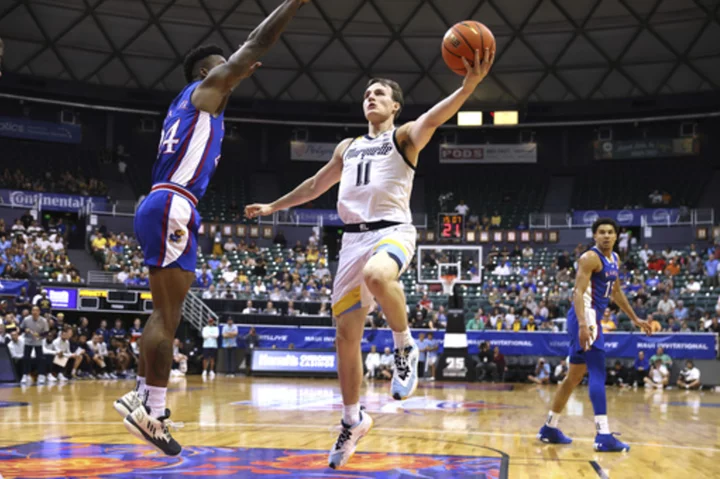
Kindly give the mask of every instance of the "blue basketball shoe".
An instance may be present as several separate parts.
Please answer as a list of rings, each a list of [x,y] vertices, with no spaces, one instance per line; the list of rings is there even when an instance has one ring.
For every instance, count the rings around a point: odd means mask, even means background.
[[[544,425],[540,430],[536,437],[542,441],[542,442],[552,444],[568,444],[572,443],[572,439],[564,435],[562,431],[558,428],[554,428],[547,425]]]
[[[403,350],[395,349],[394,352],[395,365],[391,385],[391,394],[394,399],[399,400],[404,400],[411,396],[416,390],[418,383],[418,376],[419,348],[413,341],[413,344],[406,346]]]
[[[609,434],[597,434],[593,446],[595,451],[600,452],[626,452],[630,450],[630,446],[627,444],[622,442],[615,437],[616,432]]]

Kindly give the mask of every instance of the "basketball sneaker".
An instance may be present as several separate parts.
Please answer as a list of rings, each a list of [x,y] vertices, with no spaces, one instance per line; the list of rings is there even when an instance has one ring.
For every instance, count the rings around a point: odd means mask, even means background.
[[[418,375],[419,347],[414,343],[405,347],[402,351],[399,349],[394,349],[394,356],[395,364],[391,385],[391,394],[394,399],[399,400],[404,400],[411,396],[416,390],[418,383]]]
[[[150,409],[146,406],[142,405],[126,416],[124,420],[124,424],[127,430],[134,436],[139,439],[144,441],[162,453],[168,456],[177,456],[182,452],[182,448],[176,440],[171,435],[169,431],[171,427],[175,429],[182,425],[173,423],[170,419],[170,410],[165,408],[165,414],[159,418],[155,418],[150,415]]]
[[[594,450],[598,452],[626,452],[630,450],[630,446],[627,444],[622,442],[615,437],[616,432],[609,434],[597,434],[593,446]]]
[[[540,430],[536,437],[544,443],[555,444],[568,444],[572,443],[572,439],[564,435],[562,431],[558,428],[554,428],[547,425],[544,425]]]
[[[142,404],[140,397],[135,390],[132,390],[114,402],[113,406],[116,411],[124,418],[130,414],[136,409],[140,407]]]
[[[341,420],[341,431],[338,438],[329,455],[329,468],[336,469],[342,467],[351,459],[355,452],[358,443],[364,436],[368,434],[373,425],[373,420],[367,413],[360,411],[360,421],[352,427]]]

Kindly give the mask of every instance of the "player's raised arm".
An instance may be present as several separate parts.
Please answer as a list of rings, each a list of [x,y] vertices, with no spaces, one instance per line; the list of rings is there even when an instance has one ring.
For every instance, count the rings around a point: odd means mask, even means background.
[[[495,53],[486,48],[481,59],[481,52],[476,49],[474,62],[472,66],[463,56],[462,60],[467,71],[462,87],[436,105],[415,121],[406,124],[399,128],[397,134],[398,140],[401,144],[405,143],[408,148],[412,148],[415,154],[408,153],[409,158],[416,158],[416,154],[420,152],[429,142],[438,127],[445,123],[458,113],[460,109],[487,75],[493,64]]]
[[[579,327],[579,337],[581,346],[585,349],[589,349],[590,341],[590,332],[586,321],[585,312],[585,301],[584,296],[589,286],[591,279],[593,273],[602,269],[602,264],[599,258],[596,254],[589,252],[585,252],[580,258],[578,262],[578,271],[576,275],[575,286],[573,292],[573,304]]]
[[[612,301],[628,316],[633,324],[647,334],[652,335],[652,327],[646,320],[638,318],[638,317],[632,308],[618,281],[616,281],[613,287],[613,290],[611,296]]]
[[[340,181],[343,167],[343,156],[353,139],[347,139],[338,144],[334,152],[332,159],[313,176],[307,179],[288,194],[269,204],[252,204],[245,207],[245,214],[248,218],[252,218],[269,215],[276,211],[282,210],[303,204],[316,198],[323,194]]]
[[[226,97],[243,79],[252,75],[257,68],[262,65],[258,61],[272,46],[278,39],[300,7],[310,0],[285,0],[282,4],[269,15],[256,29],[252,31],[247,40],[228,60],[225,64],[213,68],[193,93],[192,102],[195,107],[201,110],[214,113],[218,112],[224,104]]]

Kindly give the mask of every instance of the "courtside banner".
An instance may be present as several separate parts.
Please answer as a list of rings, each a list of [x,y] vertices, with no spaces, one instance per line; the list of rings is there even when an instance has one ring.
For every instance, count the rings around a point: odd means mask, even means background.
[[[649,336],[639,333],[611,333],[605,335],[607,357],[635,358],[640,350],[651,353],[660,345],[674,359],[716,359],[716,349],[717,335],[709,333],[679,334],[660,334]],[[534,332],[476,331],[467,332],[469,354],[478,354],[479,344],[488,340],[492,348],[497,346],[503,354],[514,356],[524,355],[541,356],[568,356],[569,336],[565,333]],[[259,336],[259,348],[270,348],[274,345],[279,349],[288,349],[291,343],[296,350],[311,349],[334,349],[335,332],[334,328],[268,327],[256,326],[256,331]],[[373,344],[381,354],[385,347],[393,348],[393,339],[390,329],[365,329],[362,344],[362,352],[368,352]],[[420,333],[432,333],[442,352],[445,331],[412,330],[412,334],[416,339]],[[251,327],[243,325],[238,327],[239,334],[238,345],[244,347],[243,336],[247,334]]]
[[[336,371],[336,356],[335,352],[325,352],[321,351],[317,352],[290,350],[285,351],[277,350],[266,350],[258,349],[253,352],[252,359],[252,372],[301,372],[332,373]]]
[[[52,193],[41,193],[23,190],[18,190],[0,189],[0,204],[6,204],[14,207],[29,208],[27,209],[38,207],[42,210],[70,212],[77,212],[90,204],[104,207],[108,203],[106,198],[98,197]]]
[[[474,145],[440,145],[439,150],[440,163],[471,164],[506,164],[529,163],[537,163],[537,144],[533,143],[527,143],[523,144],[496,144]]]
[[[0,295],[9,295],[16,296],[20,294],[22,288],[26,288],[26,293],[29,287],[29,282],[24,280],[8,280],[2,279],[0,282]]]
[[[337,144],[333,143],[305,142],[294,141],[290,141],[291,160],[301,161],[330,162]]]
[[[53,123],[49,122],[31,120],[24,118],[4,117],[0,117],[0,136],[50,142],[70,143],[77,144],[81,142],[82,136],[82,128],[78,125]]]

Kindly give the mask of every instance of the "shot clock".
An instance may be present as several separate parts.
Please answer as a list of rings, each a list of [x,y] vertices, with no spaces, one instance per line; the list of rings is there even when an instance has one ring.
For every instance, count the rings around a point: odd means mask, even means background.
[[[440,239],[461,240],[464,238],[465,216],[457,213],[440,213],[438,216],[438,236]]]

